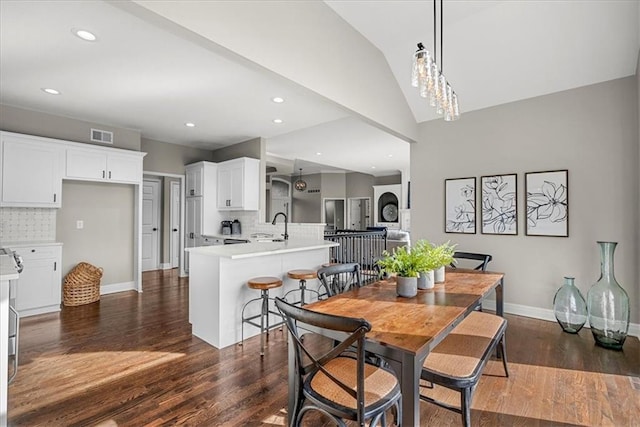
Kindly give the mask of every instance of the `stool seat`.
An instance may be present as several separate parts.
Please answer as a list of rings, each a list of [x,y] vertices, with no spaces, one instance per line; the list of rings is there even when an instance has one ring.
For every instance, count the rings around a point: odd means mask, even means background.
[[[339,265],[340,263],[333,262],[330,262],[322,264],[323,269],[324,268],[336,265]]]
[[[278,278],[274,277],[270,277],[266,276],[267,277],[259,277],[250,279],[247,283],[248,287],[252,289],[257,289],[262,290],[275,288],[283,286],[282,280]]]
[[[292,279],[301,280],[305,280],[316,279],[317,277],[317,272],[314,270],[299,269],[301,270],[292,270],[287,273],[288,277]]]

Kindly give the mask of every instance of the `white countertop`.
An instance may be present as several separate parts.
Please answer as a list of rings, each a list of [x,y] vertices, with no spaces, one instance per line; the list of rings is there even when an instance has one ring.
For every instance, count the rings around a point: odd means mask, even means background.
[[[2,256],[0,259],[0,281],[5,281],[14,280],[19,278],[19,274],[17,272],[15,268],[15,264],[13,263],[12,259],[8,257]]]
[[[211,246],[207,246],[185,249],[190,252],[194,253],[236,259],[256,257],[302,251],[334,247],[339,245],[338,243],[324,240],[291,239],[285,242],[256,242],[239,244]]]
[[[53,241],[13,241],[5,242],[3,241],[1,247],[8,248],[15,251],[15,248],[28,247],[54,246],[62,246],[64,243]]]

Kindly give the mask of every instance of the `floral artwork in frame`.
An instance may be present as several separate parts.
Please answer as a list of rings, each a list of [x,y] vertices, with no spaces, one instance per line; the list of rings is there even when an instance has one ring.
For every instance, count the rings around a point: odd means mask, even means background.
[[[453,233],[476,234],[476,204],[475,200],[476,192],[476,177],[467,178],[447,179],[445,181],[445,233]]]
[[[568,170],[558,170],[556,171],[535,172],[525,173],[526,197],[526,214],[527,218],[526,235],[535,236],[549,236],[568,237],[569,200],[568,195]]]
[[[505,174],[503,175],[481,176],[481,233],[486,234],[517,235],[518,230],[517,219],[517,174]]]

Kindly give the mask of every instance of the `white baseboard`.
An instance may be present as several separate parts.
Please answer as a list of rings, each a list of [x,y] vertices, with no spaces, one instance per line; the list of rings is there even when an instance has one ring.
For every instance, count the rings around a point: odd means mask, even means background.
[[[504,303],[504,312],[510,314],[555,322],[557,321],[553,310],[510,303]],[[630,323],[629,328],[628,335],[638,337],[640,337],[640,324]],[[490,310],[495,310],[495,300],[484,300],[482,304],[485,307]],[[588,323],[585,327],[589,327]]]
[[[61,304],[53,305],[48,306],[29,309],[24,309],[19,311],[20,317],[22,318],[41,314],[57,312],[61,312]]]
[[[168,270],[174,268],[171,265],[171,263],[161,263],[160,265],[160,269],[164,270]]]
[[[109,284],[101,284],[100,289],[100,294],[103,295],[132,290],[137,291],[134,280],[130,282],[126,282]]]

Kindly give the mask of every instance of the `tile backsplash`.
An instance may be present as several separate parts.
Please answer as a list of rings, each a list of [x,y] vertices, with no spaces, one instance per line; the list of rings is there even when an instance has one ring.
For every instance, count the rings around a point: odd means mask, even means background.
[[[231,220],[238,219],[241,223],[243,236],[248,236],[254,233],[266,233],[279,235],[284,233],[284,224],[281,217],[278,219],[278,223],[274,225],[265,222],[259,221],[259,213],[255,211],[231,211],[223,213],[223,218]],[[320,240],[324,239],[324,224],[292,223],[288,223],[288,233],[291,238]]]
[[[48,208],[11,208],[5,207],[0,209],[0,242],[20,242],[43,241],[55,241],[56,235],[56,209]]]

